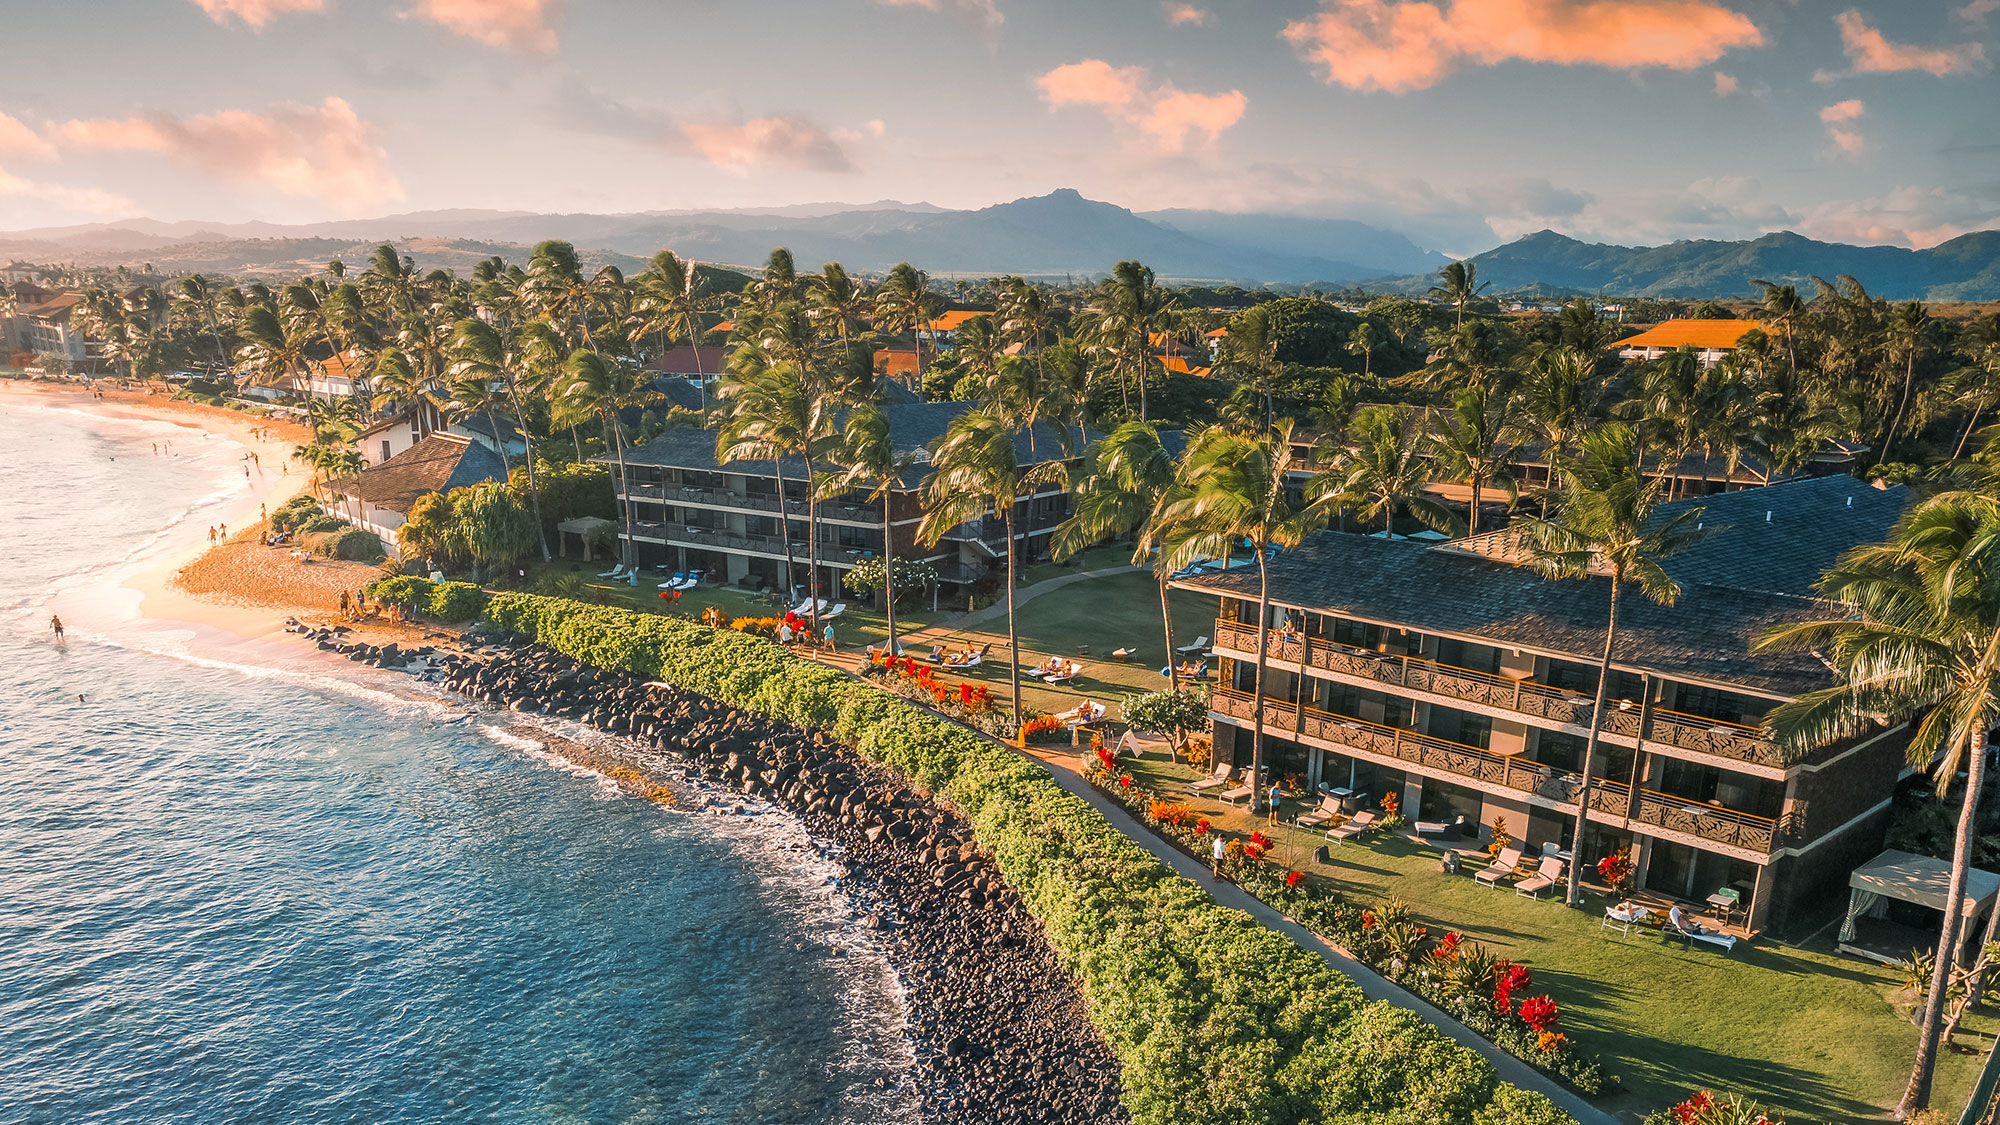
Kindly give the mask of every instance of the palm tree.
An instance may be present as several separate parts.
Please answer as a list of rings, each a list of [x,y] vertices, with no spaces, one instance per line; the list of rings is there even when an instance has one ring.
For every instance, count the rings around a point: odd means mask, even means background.
[[[1933,334],[1933,320],[1923,302],[1910,300],[1895,307],[1886,325],[1886,341],[1891,357],[1902,357],[1904,370],[1901,393],[1895,413],[1881,442],[1881,460],[1889,460],[1891,447],[1909,404],[1917,364],[1929,348]]]
[[[461,384],[474,383],[489,388],[496,382],[501,384],[516,416],[524,445],[524,465],[532,508],[539,528],[541,553],[544,563],[551,557],[543,524],[536,477],[535,454],[520,389],[525,358],[520,347],[510,347],[492,325],[476,317],[469,317],[457,321],[451,349],[452,365],[449,371]],[[504,461],[504,441],[489,409],[489,423],[493,425],[496,442],[500,444]],[[524,333],[522,339],[532,342],[538,337],[533,333]]]
[[[1271,306],[1266,304],[1252,307],[1234,317],[1229,326],[1229,334],[1225,337],[1218,367],[1223,371],[1248,381],[1260,390],[1264,408],[1261,426],[1267,429],[1274,423],[1271,378],[1279,342],[1272,320]]]
[[[1154,271],[1137,261],[1117,262],[1110,277],[1100,284],[1084,313],[1093,350],[1108,356],[1127,394],[1126,405],[1130,407],[1129,386],[1137,386],[1140,421],[1148,419],[1146,380],[1151,364],[1151,340],[1161,330],[1165,316],[1173,302],[1171,296],[1156,285]]]
[[[1433,480],[1433,442],[1414,424],[1410,412],[1389,406],[1371,406],[1357,413],[1350,427],[1350,443],[1334,455],[1327,470],[1310,482],[1308,492],[1342,510],[1357,510],[1364,519],[1381,518],[1385,536],[1392,535],[1394,516],[1405,509],[1429,527],[1450,533],[1456,530],[1458,520],[1448,507],[1425,489]]]
[[[300,378],[303,374],[308,358],[309,340],[305,332],[294,325],[286,325],[271,306],[252,303],[246,307],[240,331],[244,341],[238,353],[237,360],[250,370],[255,384],[269,386],[286,377]]]
[[[1491,284],[1477,282],[1477,266],[1470,260],[1451,262],[1440,269],[1441,284],[1430,288],[1429,295],[1457,307],[1457,325],[1463,325],[1466,306]]]
[[[1977,319],[1966,330],[1965,338],[1974,364],[1962,370],[1958,406],[1971,408],[1970,416],[1953,454],[1954,459],[1963,455],[1967,443],[1984,413],[2000,405],[2000,313],[1993,313]]]
[[[1800,296],[1794,284],[1777,285],[1761,279],[1751,279],[1751,283],[1763,290],[1759,318],[1778,327],[1780,337],[1785,343],[1789,369],[1795,382],[1797,373],[1796,332],[1799,321],[1807,312],[1807,304]]]
[[[1488,486],[1505,486],[1511,498],[1516,492],[1510,468],[1516,452],[1519,427],[1512,400],[1479,384],[1463,389],[1445,414],[1435,443],[1441,469],[1466,480],[1471,488],[1468,535],[1478,535],[1482,512],[1482,492]]]
[[[701,370],[700,342],[705,330],[701,319],[716,307],[715,299],[708,294],[695,263],[683,260],[670,251],[662,250],[651,259],[647,269],[637,280],[638,298],[634,306],[637,322],[633,331],[640,336],[656,334],[661,337],[661,351],[665,352],[667,340],[685,338],[693,349],[705,408],[708,391],[706,373]]]
[[[1197,433],[1184,455],[1178,494],[1161,512],[1162,527],[1171,528],[1176,541],[1159,565],[1172,572],[1205,557],[1220,556],[1246,539],[1257,561],[1259,581],[1251,783],[1253,811],[1261,808],[1266,793],[1260,783],[1263,764],[1265,679],[1269,632],[1269,564],[1273,549],[1295,547],[1307,532],[1324,525],[1333,505],[1322,498],[1295,500],[1290,477],[1301,465],[1295,423],[1287,417],[1266,430],[1256,432],[1216,425]]]
[[[852,357],[851,330],[861,323],[868,306],[868,297],[863,286],[852,278],[839,262],[828,262],[819,274],[812,275],[809,282],[809,315],[816,324],[830,325],[850,361]]]
[[[918,530],[923,543],[933,546],[956,526],[984,518],[990,510],[1001,519],[1005,546],[1005,594],[1010,652],[1009,671],[1014,725],[1018,728],[1022,717],[1018,631],[1015,618],[1017,548],[1013,529],[1020,495],[1042,481],[1059,479],[1064,470],[1061,462],[1052,460],[1032,466],[1022,466],[1016,455],[1013,421],[982,410],[972,410],[955,419],[930,456],[933,470],[924,490],[926,511]]]
[[[196,273],[181,279],[175,287],[175,301],[199,326],[206,329],[214,348],[217,364],[226,369],[229,358],[221,339],[217,311],[217,299],[215,285],[202,274]]]
[[[1364,363],[1363,378],[1372,376],[1372,353],[1382,342],[1379,332],[1372,323],[1364,319],[1357,324],[1344,345],[1344,349],[1348,354],[1362,356]]]
[[[1939,940],[1911,1078],[1896,1113],[1900,1119],[1928,1106],[1946,996],[1960,944],[1963,900],[1982,795],[1988,731],[2000,721],[2000,503],[1988,495],[1949,491],[1920,504],[1901,521],[1884,544],[1855,548],[1826,574],[1818,586],[1847,611],[1836,618],[1777,628],[1758,639],[1758,650],[1810,651],[1831,662],[1840,681],[1836,686],[1807,694],[1775,709],[1768,718],[1779,746],[1793,756],[1875,728],[1885,717],[1892,722],[1920,716],[1907,754],[1913,768],[1932,770],[1938,795],[1944,798],[1961,768],[1966,775]]]
[[[1617,636],[1619,596],[1628,583],[1635,584],[1644,596],[1662,605],[1672,605],[1681,589],[1661,563],[1716,530],[1701,528],[1702,508],[1685,508],[1670,515],[1658,515],[1664,484],[1643,474],[1635,434],[1624,424],[1610,423],[1585,436],[1576,459],[1561,469],[1566,480],[1562,509],[1554,521],[1534,518],[1525,524],[1534,568],[1553,578],[1609,578],[1606,636],[1578,787],[1573,849],[1577,859],[1569,865],[1566,904],[1578,905],[1586,824],[1597,747],[1602,729]]]
[[[873,403],[858,406],[848,414],[841,442],[833,457],[843,472],[829,475],[827,496],[858,487],[869,489],[868,499],[881,504],[883,544],[884,602],[887,636],[884,651],[892,656],[898,653],[895,607],[896,590],[893,570],[896,559],[894,540],[892,498],[909,469],[917,462],[914,452],[898,452],[892,443],[888,417]]]
[[[633,567],[633,509],[630,496],[623,430],[619,415],[627,407],[643,405],[647,397],[647,382],[633,365],[607,359],[593,351],[577,351],[570,356],[556,382],[552,397],[557,424],[571,425],[593,416],[600,419],[615,451],[620,483],[627,485],[623,511],[625,530],[621,560],[627,568]]]
[[[1682,465],[1697,443],[1705,369],[1693,347],[1683,346],[1663,356],[1643,370],[1637,396],[1623,404],[1623,409],[1637,418],[1651,440],[1665,444],[1668,450],[1658,461],[1663,476],[1678,482]]]
[[[1166,513],[1181,496],[1176,490],[1178,467],[1152,423],[1133,421],[1122,424],[1092,447],[1086,462],[1071,484],[1073,515],[1057,528],[1051,542],[1051,554],[1060,561],[1112,536],[1137,531],[1131,561],[1135,566],[1151,563],[1158,586],[1170,690],[1180,689],[1167,587],[1173,571],[1166,564],[1174,531]]]
[[[876,291],[873,304],[873,318],[878,330],[890,335],[909,333],[915,338],[917,350],[917,371],[919,380],[923,369],[922,343],[924,329],[945,311],[945,299],[930,288],[928,275],[903,261],[894,267]]]
[[[1044,349],[1055,342],[1058,335],[1058,326],[1046,290],[1011,275],[997,279],[1000,294],[997,304],[1000,330],[1004,338],[1021,345],[1026,353],[1032,355],[1038,365],[1042,365]]]
[[[981,400],[992,414],[1012,419],[1028,436],[1030,453],[1036,452],[1036,424],[1052,427],[1067,453],[1077,427],[1083,420],[1085,393],[1083,373],[1078,365],[1059,360],[1051,365],[1038,365],[1018,356],[1001,356],[986,381]]]
[[[770,460],[777,482],[778,523],[786,561],[785,582],[788,602],[796,589],[796,567],[792,549],[783,459],[825,442],[831,435],[830,420],[813,396],[796,362],[774,361],[759,349],[745,346],[731,358],[731,375],[717,384],[723,419],[717,434],[717,461]],[[815,575],[808,583],[809,591],[816,591],[818,566],[809,518],[808,565]],[[817,595],[811,592],[814,627],[817,632]],[[805,476],[808,493],[814,488],[810,468]]]

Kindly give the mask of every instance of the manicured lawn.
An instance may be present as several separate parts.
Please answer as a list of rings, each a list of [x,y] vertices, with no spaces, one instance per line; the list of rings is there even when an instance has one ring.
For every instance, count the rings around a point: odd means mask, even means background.
[[[1229,832],[1263,828],[1275,842],[1274,859],[1369,903],[1402,899],[1433,931],[1456,930],[1531,968],[1535,991],[1550,994],[1562,1011],[1562,1024],[1580,1046],[1604,1058],[1629,1092],[1602,1104],[1608,1110],[1654,1111],[1701,1087],[1743,1092],[1785,1110],[1792,1125],[1886,1119],[1906,1083],[1917,1031],[1907,1020],[1910,998],[1894,970],[1837,954],[1824,932],[1797,948],[1767,940],[1739,944],[1729,954],[1699,944],[1693,951],[1637,928],[1628,936],[1600,927],[1605,897],[1591,894],[1585,910],[1569,911],[1556,896],[1536,901],[1439,871],[1440,852],[1390,833],[1376,833],[1365,842],[1331,846],[1331,867],[1311,859],[1324,834],[1257,820],[1237,809],[1197,797],[1192,802]],[[1954,1053],[1941,1060],[1938,1104],[1956,1110],[1968,1095],[1982,1059]],[[1156,792],[1184,792],[1193,771],[1164,762],[1144,761],[1130,766],[1140,784]],[[1990,1043],[1995,1021],[1981,1018],[1961,1040]]]

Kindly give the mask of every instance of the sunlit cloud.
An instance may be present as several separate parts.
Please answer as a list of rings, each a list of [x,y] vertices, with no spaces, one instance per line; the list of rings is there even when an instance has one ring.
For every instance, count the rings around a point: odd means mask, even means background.
[[[439,26],[455,34],[495,48],[520,52],[552,52],[558,47],[558,35],[554,24],[560,8],[560,0],[415,0],[409,14],[416,18]]]
[[[1209,142],[1240,120],[1247,106],[1247,98],[1239,89],[1216,95],[1185,92],[1170,83],[1151,84],[1145,67],[1115,67],[1101,59],[1088,59],[1052,69],[1035,82],[1052,109],[1076,105],[1096,107],[1114,122],[1151,142],[1151,146],[1164,153],[1179,153],[1187,147],[1190,133],[1202,133]]]
[[[0,198],[42,203],[62,214],[100,219],[123,217],[138,213],[139,207],[129,198],[120,194],[95,188],[69,186],[26,179],[0,167]]]
[[[1004,16],[997,6],[996,0],[875,0],[879,5],[890,7],[913,7],[935,12],[948,11],[957,15],[985,34],[997,33],[1004,22]]]
[[[281,102],[263,114],[238,110],[185,118],[159,113],[119,119],[70,120],[53,125],[45,136],[60,149],[155,152],[198,172],[227,180],[260,184],[290,195],[317,199],[352,212],[402,198],[403,192],[373,131],[343,99],[331,96],[317,106]]]
[[[293,13],[316,13],[324,11],[324,0],[193,0],[211,19],[220,24],[227,24],[232,16],[253,29],[260,29],[278,15]]]
[[[1955,10],[1954,14],[1957,18],[1974,23],[1983,23],[1987,15],[2000,10],[2000,0],[1970,0],[1970,2]]]
[[[854,173],[860,171],[847,146],[886,134],[888,125],[876,118],[857,129],[830,130],[798,112],[769,114],[746,119],[723,108],[689,113],[662,105],[623,100],[573,82],[562,89],[556,114],[564,126],[700,159],[742,175],[763,167],[827,173]]]
[[[29,126],[17,119],[4,113],[0,113],[0,158],[16,157],[43,160],[54,159],[57,154],[56,148]]]
[[[1731,49],[1762,45],[1764,36],[1748,17],[1705,0],[1388,0],[1325,0],[1316,16],[1288,24],[1282,33],[1307,59],[1323,68],[1325,81],[1353,89],[1399,93],[1432,87],[1463,63],[1491,66],[1510,61],[1632,69],[1655,67],[1690,69],[1711,64]]]
[[[1847,10],[1836,17],[1844,50],[1856,73],[1890,73],[1904,71],[1919,71],[1942,77],[1980,69],[1985,61],[1984,47],[1976,41],[1949,47],[1928,48],[1891,42],[1857,10]],[[1979,0],[1960,12],[1974,19],[1992,9],[1979,7]]]
[[[1851,125],[1865,114],[1864,102],[1856,99],[1849,99],[1823,107],[1819,117],[1828,127],[1829,139],[1839,153],[1851,157],[1859,156],[1866,148],[1865,138]]]
[[[1207,10],[1179,0],[1167,0],[1162,6],[1163,13],[1168,23],[1173,26],[1205,26],[1213,17]]]
[[[1990,229],[2000,222],[2000,206],[1992,199],[1981,199],[1939,187],[1900,186],[1881,196],[1867,199],[1829,202],[1813,209],[1800,224],[1800,231],[1816,238],[1864,244],[1891,244],[1923,249],[1976,230]]]
[[[819,126],[802,117],[791,115],[758,117],[738,124],[687,122],[680,127],[694,151],[717,166],[741,174],[760,166],[777,166],[824,172],[853,172],[854,166],[836,139]]]
[[[1729,97],[1738,93],[1740,89],[1740,84],[1737,78],[1719,71],[1714,73],[1714,87],[1717,97]]]

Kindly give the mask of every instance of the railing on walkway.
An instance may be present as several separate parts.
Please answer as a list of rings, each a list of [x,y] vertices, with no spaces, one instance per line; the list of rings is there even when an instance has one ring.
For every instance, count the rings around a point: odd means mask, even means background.
[[[1560,802],[1573,802],[1581,779],[1573,772],[1391,726],[1339,715],[1287,700],[1266,698],[1262,722],[1268,734],[1299,735]],[[1780,837],[1776,820],[1641,788],[1636,797],[1628,784],[1601,778],[1592,782],[1590,805],[1594,812],[1751,851],[1769,853]],[[1250,722],[1255,712],[1254,694],[1220,686],[1211,693],[1211,708],[1227,717]]]
[[[1585,695],[1533,681],[1460,668],[1417,657],[1382,654],[1303,634],[1270,630],[1266,648],[1269,658],[1412,690],[1447,699],[1473,703],[1583,728],[1590,725],[1594,700]],[[1608,708],[1603,728],[1610,733],[1761,765],[1780,766],[1787,764],[1764,732],[1752,727],[1650,707],[1627,705]],[[1237,622],[1217,620],[1217,646],[1254,654],[1257,643],[1257,628]]]

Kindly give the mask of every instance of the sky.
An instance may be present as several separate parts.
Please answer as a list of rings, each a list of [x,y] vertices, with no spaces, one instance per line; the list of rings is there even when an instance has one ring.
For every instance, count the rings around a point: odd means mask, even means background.
[[[0,230],[145,217],[172,220],[301,222],[447,208],[613,212],[892,199],[974,208],[1065,187],[1140,211],[1184,207],[1364,220],[1402,231],[1428,248],[1467,254],[1540,229],[1628,245],[1795,230],[1815,238],[1923,247],[2000,222],[2000,0],[725,0],[3,0],[0,29],[11,48],[0,74]]]

